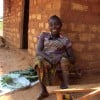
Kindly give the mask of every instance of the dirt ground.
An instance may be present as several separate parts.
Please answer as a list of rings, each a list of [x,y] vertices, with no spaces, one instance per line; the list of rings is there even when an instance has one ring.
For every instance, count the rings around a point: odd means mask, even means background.
[[[3,47],[1,48],[0,49],[0,74],[9,73],[7,72],[21,69],[25,69],[29,67],[30,66],[33,59],[32,58],[27,52],[27,50],[21,50],[13,48],[11,48],[5,47],[7,48]]]

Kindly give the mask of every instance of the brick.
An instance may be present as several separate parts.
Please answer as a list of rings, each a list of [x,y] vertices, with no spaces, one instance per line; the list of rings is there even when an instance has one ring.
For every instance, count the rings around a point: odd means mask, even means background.
[[[18,34],[16,36],[18,40],[20,37],[20,35]]]
[[[18,11],[18,17],[22,16],[21,15],[20,11],[19,13]]]
[[[98,25],[97,26],[97,32],[99,32],[100,34],[100,24]]]
[[[44,23],[39,23],[39,28],[44,28]]]
[[[70,27],[72,31],[83,32],[85,31],[87,26],[84,24],[80,24],[70,23]]]
[[[34,19],[38,16],[36,14],[32,14],[32,19]]]
[[[31,29],[31,33],[34,34],[35,34],[35,29]]]
[[[35,43],[37,42],[37,37],[33,37],[34,44]]]
[[[88,6],[87,5],[83,5],[78,3],[74,3],[74,1],[71,5],[71,9],[73,10],[82,11],[88,11]]]
[[[81,58],[82,59],[86,61],[94,61],[94,56],[96,56],[91,53],[82,53]]]
[[[89,37],[88,36],[90,35],[84,34],[80,34],[80,41],[89,41]]]
[[[88,66],[88,70],[91,71],[95,72],[93,71],[98,72],[99,72],[100,68],[99,65],[100,67],[100,62],[96,61],[91,61],[93,62],[89,62]]]
[[[48,23],[45,23],[45,29],[48,29]]]
[[[88,46],[87,50],[92,51],[100,51],[100,44],[98,43],[90,43]]]
[[[89,25],[89,30],[92,32],[100,32],[100,25]]]
[[[52,7],[55,11],[55,9],[60,9],[61,7],[60,1],[58,0],[57,2],[53,3]]]
[[[91,25],[93,26],[90,26],[91,31],[96,32],[97,30],[97,29],[96,25]]]
[[[93,14],[97,14],[100,13],[100,1],[99,3],[95,5],[93,3],[91,7],[91,11]]]
[[[46,32],[46,30],[44,29],[42,29],[41,32]]]
[[[35,50],[37,48],[37,44],[35,44]]]
[[[41,20],[41,14],[37,14],[36,18],[39,20]]]
[[[95,40],[96,39],[96,35],[95,34],[85,33],[81,33],[83,34],[79,34],[80,38],[80,41],[86,41],[90,42]]]
[[[73,41],[79,41],[80,40],[79,35],[78,33],[67,33],[67,36]]]
[[[46,6],[46,9],[52,9],[52,4],[48,3]]]
[[[22,5],[22,1],[20,1],[19,3],[20,7]]]
[[[35,49],[35,45],[34,42],[31,42],[29,46],[30,46],[31,49]]]
[[[29,36],[29,40],[32,40],[32,36],[30,34]]]
[[[37,4],[37,0],[34,0],[34,5],[36,5]]]
[[[84,44],[77,43],[73,44],[74,51],[75,50],[78,52],[82,52],[86,49],[86,45]]]

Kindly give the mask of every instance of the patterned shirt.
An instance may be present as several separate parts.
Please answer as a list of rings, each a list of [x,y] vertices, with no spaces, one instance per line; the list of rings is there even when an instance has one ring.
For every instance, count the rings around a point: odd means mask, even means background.
[[[43,42],[44,45],[43,52],[49,56],[53,56],[52,55],[56,56],[60,56],[61,58],[61,54],[62,55],[66,52],[67,48],[71,47],[72,45],[72,44],[68,38],[61,35],[58,36],[58,38],[54,39],[53,38],[51,34],[51,33],[44,32],[40,35],[39,39],[42,39],[44,43]]]

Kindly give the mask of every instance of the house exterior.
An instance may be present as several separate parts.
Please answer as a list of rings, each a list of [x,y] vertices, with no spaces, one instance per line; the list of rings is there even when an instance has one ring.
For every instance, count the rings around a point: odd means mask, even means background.
[[[4,37],[8,43],[17,48],[23,49],[27,49],[27,50],[31,55],[35,56],[37,43],[38,38],[39,34],[43,31],[48,31],[48,18],[52,15],[57,15],[62,18],[63,24],[62,33],[66,36],[68,36],[72,42],[73,44],[73,48],[76,56],[77,62],[77,66],[78,66],[84,69],[88,72],[93,71],[99,71],[100,73],[100,66],[99,68],[100,62],[100,35],[99,37],[100,31],[100,0],[4,0]]]

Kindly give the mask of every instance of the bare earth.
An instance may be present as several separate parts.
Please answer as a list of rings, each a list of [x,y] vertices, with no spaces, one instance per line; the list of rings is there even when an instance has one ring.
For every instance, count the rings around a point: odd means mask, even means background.
[[[32,58],[27,52],[26,50],[22,50],[11,48],[0,48],[0,74],[8,73],[10,71],[19,70],[20,69],[24,69],[28,68],[31,64],[33,59]]]

